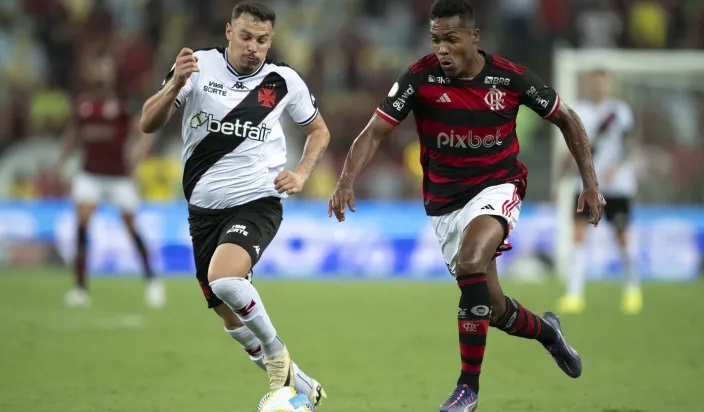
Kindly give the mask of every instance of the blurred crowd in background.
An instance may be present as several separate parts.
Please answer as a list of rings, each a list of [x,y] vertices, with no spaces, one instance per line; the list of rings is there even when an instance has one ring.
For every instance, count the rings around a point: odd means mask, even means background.
[[[50,198],[67,196],[70,170],[58,175],[54,166],[59,152],[62,132],[72,113],[72,98],[82,90],[86,62],[91,56],[108,51],[117,61],[120,92],[137,116],[145,99],[157,90],[181,47],[199,48],[225,44],[224,29],[236,0],[1,0],[0,5],[0,197],[23,198]],[[332,141],[327,155],[306,187],[305,197],[326,198],[331,192],[349,146],[402,70],[415,60],[431,51],[427,28],[430,0],[269,0],[278,15],[272,57],[294,66],[308,83],[331,130]],[[704,49],[704,0],[475,0],[483,48],[529,67],[549,83],[552,78],[552,54],[555,47],[663,49]],[[704,138],[699,132],[704,124],[704,78],[700,78],[698,90],[682,90],[679,99],[659,98],[658,105],[676,105],[679,116],[671,116],[642,98],[632,104],[639,124],[639,153],[644,160],[640,180],[645,187],[659,175],[664,182],[642,191],[640,201],[702,203],[704,194]],[[420,188],[418,150],[413,121],[409,119],[384,146],[358,186],[358,196],[386,199],[417,198]],[[172,121],[159,136],[149,158],[134,171],[144,198],[156,201],[182,199],[180,180],[180,121]],[[528,200],[550,199],[550,125],[522,109],[519,124],[523,160],[530,172]],[[291,161],[296,162],[305,139],[293,126],[288,140]],[[668,89],[650,91],[662,97]]]

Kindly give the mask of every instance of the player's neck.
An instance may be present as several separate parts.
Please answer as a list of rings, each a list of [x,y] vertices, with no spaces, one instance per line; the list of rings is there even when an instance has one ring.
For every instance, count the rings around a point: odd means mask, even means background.
[[[473,79],[482,72],[485,66],[486,62],[486,57],[477,51],[474,56],[473,55],[467,65],[467,69],[463,71],[459,74],[458,78],[462,79],[471,80]]]
[[[240,76],[248,75],[256,71],[259,66],[256,68],[251,70],[243,69],[240,67],[230,55],[228,52],[227,57],[228,62],[232,68],[236,71],[236,73]]]

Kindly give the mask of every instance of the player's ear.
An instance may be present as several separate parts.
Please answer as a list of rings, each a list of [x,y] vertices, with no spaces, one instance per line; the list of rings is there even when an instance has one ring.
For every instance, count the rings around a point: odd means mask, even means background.
[[[477,27],[473,32],[472,34],[473,40],[473,44],[478,44],[480,40],[480,31]]]
[[[227,42],[231,41],[232,36],[233,32],[233,28],[230,22],[227,22],[226,25],[225,29],[226,39],[229,41]]]

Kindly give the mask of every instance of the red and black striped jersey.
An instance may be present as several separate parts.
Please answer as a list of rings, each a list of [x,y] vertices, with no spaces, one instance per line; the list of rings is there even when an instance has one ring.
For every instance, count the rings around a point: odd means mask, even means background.
[[[403,121],[410,112],[414,113],[421,150],[420,160],[424,174],[423,181],[424,204],[427,214],[432,216],[443,215],[461,208],[485,188],[504,183],[513,183],[518,187],[521,198],[525,195],[527,171],[518,159],[519,143],[516,133],[516,119],[520,105],[525,105],[544,118],[552,116],[559,108],[560,100],[555,90],[547,86],[534,74],[523,66],[511,62],[501,57],[481,52],[487,60],[482,71],[471,80],[446,77],[435,54],[427,55],[409,67],[400,77],[376,111],[377,115],[395,125]]]

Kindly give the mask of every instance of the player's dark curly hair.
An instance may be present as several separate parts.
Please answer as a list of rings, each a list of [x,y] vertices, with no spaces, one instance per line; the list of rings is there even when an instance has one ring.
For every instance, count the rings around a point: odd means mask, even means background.
[[[249,14],[263,22],[270,21],[273,27],[275,25],[276,15],[274,11],[268,6],[262,3],[255,1],[244,1],[237,4],[233,9],[231,19],[234,20],[238,18],[243,14]]]
[[[475,18],[474,8],[469,0],[435,0],[431,7],[430,16],[431,19],[449,17],[459,15],[461,19],[473,22]]]

